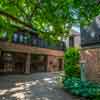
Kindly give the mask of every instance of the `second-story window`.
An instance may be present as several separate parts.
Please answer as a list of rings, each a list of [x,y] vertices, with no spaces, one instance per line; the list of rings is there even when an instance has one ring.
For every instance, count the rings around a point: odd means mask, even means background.
[[[72,37],[69,37],[69,47],[74,47],[74,36],[70,36]]]

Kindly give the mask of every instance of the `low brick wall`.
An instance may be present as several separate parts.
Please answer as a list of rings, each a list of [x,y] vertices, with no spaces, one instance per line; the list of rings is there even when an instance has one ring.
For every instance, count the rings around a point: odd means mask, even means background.
[[[85,67],[86,74],[86,78],[89,80],[100,82],[100,48],[85,48],[81,49],[81,60],[85,60],[86,62],[86,69]]]

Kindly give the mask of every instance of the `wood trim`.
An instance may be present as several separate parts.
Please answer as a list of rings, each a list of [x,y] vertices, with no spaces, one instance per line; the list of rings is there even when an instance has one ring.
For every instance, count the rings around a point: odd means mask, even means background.
[[[21,44],[17,44],[6,42],[1,42],[0,40],[0,48],[5,51],[17,52],[24,53],[28,53],[33,54],[31,53],[38,54],[51,55],[61,57],[65,56],[64,55],[64,51],[56,50],[49,49],[45,48],[34,47]]]

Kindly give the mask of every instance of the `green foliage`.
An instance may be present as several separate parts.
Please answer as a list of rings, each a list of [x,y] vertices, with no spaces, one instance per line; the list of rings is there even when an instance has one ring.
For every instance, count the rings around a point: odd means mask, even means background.
[[[94,100],[100,100],[100,95],[98,96],[97,96],[91,99]]]
[[[64,58],[65,56],[65,64],[75,65],[79,63],[79,57],[80,59],[79,50],[78,48],[70,48],[66,50],[65,54]]]
[[[100,84],[94,83],[90,81],[84,81],[84,82],[79,79],[80,78],[71,77],[70,78],[66,78],[64,81],[64,86],[65,90],[66,90],[76,95],[82,96],[85,97],[97,98],[97,96],[100,100],[99,96],[100,98]],[[95,98],[94,100],[96,100]]]
[[[13,33],[10,33],[9,31],[8,36],[8,41],[11,42],[12,42],[13,37]]]
[[[13,29],[15,25],[25,29],[26,25],[19,22],[19,20],[28,24],[32,30],[36,29],[37,31],[42,37],[47,38],[54,39],[58,39],[58,37],[64,37],[68,36],[69,32],[69,31],[73,25],[88,25],[93,19],[96,16],[100,13],[100,5],[98,4],[97,4],[96,0],[0,0],[0,27],[1,27],[0,31],[5,29],[11,31],[15,31],[10,29]],[[11,15],[9,18],[7,14],[5,14],[5,15],[1,13],[1,11],[5,12]],[[17,18],[17,22],[14,18],[13,20],[12,17],[16,17]]]
[[[0,32],[0,39],[3,40],[9,40],[7,41],[12,42],[13,37],[12,39],[13,36],[13,33],[11,32]],[[5,33],[6,33],[6,34],[5,35]]]
[[[79,62],[80,56],[79,49],[75,48],[70,48],[65,51],[64,60],[64,69],[66,76],[75,76],[79,77],[80,75],[80,71]]]

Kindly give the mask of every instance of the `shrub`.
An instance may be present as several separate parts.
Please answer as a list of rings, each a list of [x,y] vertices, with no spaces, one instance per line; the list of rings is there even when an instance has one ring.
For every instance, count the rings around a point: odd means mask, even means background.
[[[64,81],[64,86],[65,90],[66,90],[76,95],[86,97],[90,97],[94,98],[92,97],[97,98],[98,97],[99,99],[100,95],[100,85],[96,83],[92,83],[91,81],[84,81],[84,82],[79,79],[80,78],[71,77],[70,78],[66,78]]]
[[[80,75],[80,71],[79,62],[80,56],[79,49],[75,48],[69,48],[69,49],[65,51],[64,60],[65,64],[64,62],[64,69],[66,76],[75,76],[79,77]]]

